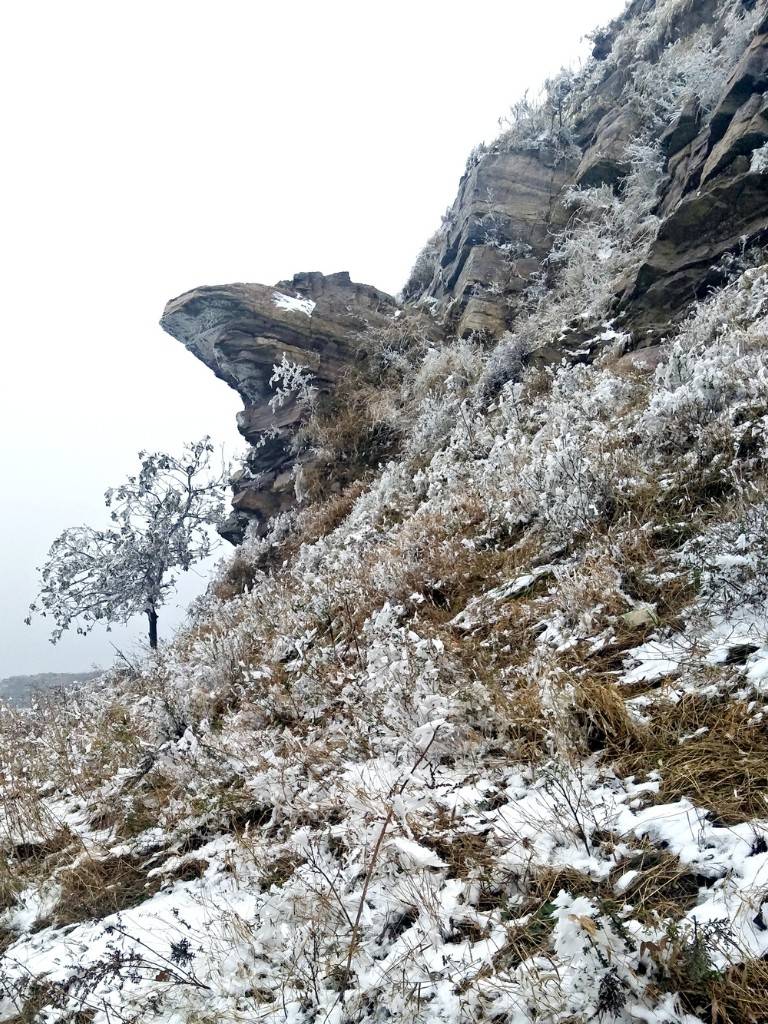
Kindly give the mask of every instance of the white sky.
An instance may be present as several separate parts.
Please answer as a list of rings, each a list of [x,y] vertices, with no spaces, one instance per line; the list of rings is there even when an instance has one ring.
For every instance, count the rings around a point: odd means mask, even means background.
[[[124,650],[136,646],[144,626],[47,644],[45,622],[28,629],[22,621],[36,588],[35,571],[53,538],[67,525],[103,523],[102,493],[133,469],[139,448],[173,449],[205,433],[238,448],[234,418],[240,399],[156,326],[166,299],[198,285],[242,280],[272,283],[302,270],[349,271],[353,278],[393,292],[400,288],[416,255],[452,200],[470,148],[497,132],[497,118],[529,87],[536,91],[545,77],[587,53],[582,35],[624,10],[624,0],[394,0],[295,0],[271,3],[254,0],[139,0],[30,0],[4,4],[0,16],[0,144],[0,254],[3,292],[0,383],[0,674],[82,670],[111,660],[110,638]],[[204,587],[204,574],[188,581],[183,599]],[[160,621],[161,635],[181,616],[170,608]]]

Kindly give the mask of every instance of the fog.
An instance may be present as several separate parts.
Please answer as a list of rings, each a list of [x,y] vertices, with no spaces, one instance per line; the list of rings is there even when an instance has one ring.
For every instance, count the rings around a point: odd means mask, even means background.
[[[135,468],[138,449],[176,450],[185,441],[208,434],[232,451],[241,447],[234,425],[240,399],[156,325],[167,299],[197,285],[243,280],[272,283],[302,270],[338,271],[396,293],[420,248],[453,198],[470,148],[497,133],[497,119],[529,86],[535,92],[545,77],[588,53],[583,34],[621,12],[624,0],[500,0],[361,3],[357,0],[293,0],[292,4],[234,0],[135,0],[132,4],[52,0],[4,5],[0,38],[0,81],[4,98],[0,182],[3,306],[0,381],[0,675],[77,670],[110,663],[117,647],[130,656],[143,641],[143,622],[49,645],[45,619],[24,627],[26,609],[36,592],[36,570],[54,537],[68,525],[106,523],[102,492]],[[191,574],[160,621],[161,636],[168,637],[188,600],[205,587],[210,564]]]

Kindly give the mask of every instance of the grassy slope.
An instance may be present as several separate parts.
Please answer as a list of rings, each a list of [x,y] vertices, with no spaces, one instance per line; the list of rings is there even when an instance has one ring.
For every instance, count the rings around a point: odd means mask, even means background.
[[[499,391],[499,352],[485,366],[458,342],[398,383],[404,434],[421,439],[371,479],[275,525],[272,536],[243,546],[176,642],[136,674],[118,674],[32,716],[2,712],[3,861],[0,876],[3,1020],[42,1021],[58,1005],[64,1020],[257,1021],[579,1021],[763,1021],[768,985],[768,820],[767,641],[768,269],[757,262],[696,310],[653,371],[614,348],[593,366],[521,366]],[[573,308],[576,273],[525,324],[525,334],[549,341],[561,306]],[[589,256],[592,233],[570,246],[571,270]],[[600,225],[601,240],[627,222],[626,210]],[[647,213],[639,212],[634,227],[646,233]]]

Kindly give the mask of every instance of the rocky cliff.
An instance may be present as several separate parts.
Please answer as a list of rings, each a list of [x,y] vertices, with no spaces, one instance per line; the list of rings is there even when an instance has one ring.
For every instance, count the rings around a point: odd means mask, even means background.
[[[760,161],[753,156],[768,142],[768,15],[764,3],[668,2],[660,17],[654,0],[633,0],[624,15],[595,38],[593,61],[577,76],[560,73],[540,105],[518,104],[499,140],[472,155],[442,228],[423,255],[418,276],[405,287],[403,305],[373,287],[352,283],[347,274],[304,273],[273,286],[242,284],[198,288],[168,303],[162,326],[238,392],[245,403],[237,425],[253,449],[233,480],[233,514],[222,531],[230,540],[240,540],[249,521],[263,532],[270,517],[293,506],[297,465],[312,460],[311,452],[297,453],[292,440],[308,409],[292,394],[276,404],[274,373],[283,360],[304,370],[319,394],[331,393],[348,369],[365,365],[371,336],[408,310],[429,308],[433,337],[444,342],[457,335],[487,342],[513,331],[537,301],[555,289],[566,246],[581,224],[629,189],[642,187],[639,152],[653,148],[659,160],[646,223],[635,235],[621,271],[606,285],[610,302],[570,322],[568,309],[550,337],[540,335],[534,345],[543,360],[594,357],[602,347],[594,338],[615,336],[600,327],[608,319],[624,333],[626,349],[657,344],[694,301],[726,278],[727,260],[763,243],[768,229],[768,189]],[[613,254],[597,246],[592,258],[598,262]],[[594,197],[590,211],[583,212],[587,196]]]

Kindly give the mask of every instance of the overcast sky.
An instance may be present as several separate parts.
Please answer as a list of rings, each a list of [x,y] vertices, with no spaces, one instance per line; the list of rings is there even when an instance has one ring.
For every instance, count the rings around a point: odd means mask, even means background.
[[[112,660],[111,641],[128,650],[140,642],[144,625],[48,644],[44,621],[29,629],[22,621],[36,588],[35,571],[53,538],[69,524],[104,524],[103,491],[133,470],[139,448],[172,449],[205,433],[239,449],[234,420],[240,399],[156,325],[166,299],[197,285],[249,280],[270,284],[301,270],[350,271],[352,277],[392,292],[399,290],[418,251],[452,200],[470,148],[497,133],[497,119],[517,97],[563,65],[576,66],[588,49],[581,37],[623,10],[625,0],[368,0],[130,0],[30,0],[3,5],[0,21],[1,144],[2,363],[0,367],[0,674],[82,670]],[[177,606],[205,585],[204,572],[188,580]],[[180,619],[179,607],[161,616],[161,635]]]

